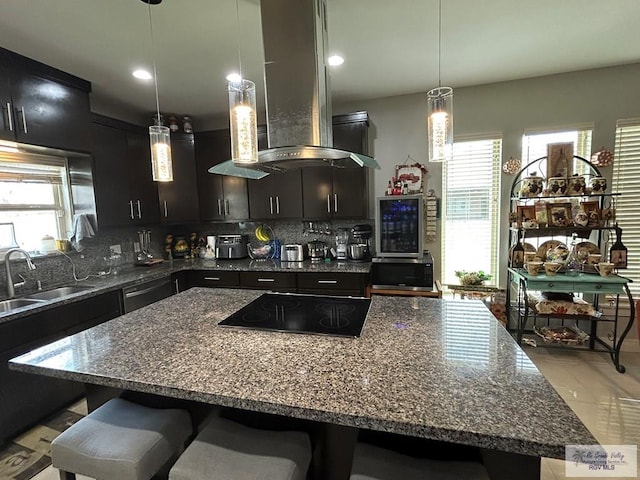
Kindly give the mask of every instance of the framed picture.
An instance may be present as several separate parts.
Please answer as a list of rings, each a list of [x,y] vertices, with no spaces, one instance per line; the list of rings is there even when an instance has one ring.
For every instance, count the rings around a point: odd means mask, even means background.
[[[547,179],[555,177],[569,178],[573,173],[573,168],[574,143],[552,143],[547,145]]]
[[[567,202],[565,203],[549,203],[547,206],[547,213],[548,225],[552,227],[564,227],[573,225],[571,203]]]
[[[416,163],[412,165],[396,165],[395,169],[397,181],[407,185],[408,193],[410,194],[414,194],[423,192],[426,174],[428,173],[427,167],[419,163]]]
[[[535,207],[532,205],[517,205],[517,227],[522,227],[524,222],[530,222],[536,220],[536,216]]]
[[[590,227],[598,227],[602,225],[601,212],[597,201],[585,201],[580,204],[582,209],[587,216],[588,221],[587,226]]]
[[[548,215],[547,207],[547,203],[544,201],[537,201],[534,206],[535,212],[535,218],[537,222],[540,227],[544,227],[548,224],[548,220],[547,213]]]

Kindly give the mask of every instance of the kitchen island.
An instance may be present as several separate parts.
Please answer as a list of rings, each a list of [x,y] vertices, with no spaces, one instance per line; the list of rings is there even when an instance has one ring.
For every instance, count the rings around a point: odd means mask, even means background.
[[[259,291],[195,288],[35,350],[11,361],[11,369],[83,382],[89,384],[297,418],[353,430],[365,429],[478,447],[489,463],[500,462],[508,476],[509,469],[523,479],[539,478],[539,457],[564,458],[565,444],[596,444],[594,438],[504,329],[481,302],[399,297],[374,297],[361,338],[348,338],[217,327],[217,323],[261,295]]]

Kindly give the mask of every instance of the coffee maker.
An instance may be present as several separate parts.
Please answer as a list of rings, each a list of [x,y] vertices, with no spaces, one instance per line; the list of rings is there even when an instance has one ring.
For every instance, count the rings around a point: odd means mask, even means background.
[[[337,230],[336,237],[336,260],[347,260],[348,258],[349,229],[342,228]]]
[[[371,260],[371,248],[370,244],[373,231],[372,225],[364,224],[356,225],[351,229],[351,241],[347,246],[348,256],[348,260],[356,262],[367,262]]]

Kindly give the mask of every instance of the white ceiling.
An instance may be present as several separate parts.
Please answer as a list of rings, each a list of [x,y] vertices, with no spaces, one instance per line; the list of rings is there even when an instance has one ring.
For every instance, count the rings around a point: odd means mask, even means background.
[[[640,61],[640,2],[636,0],[442,0],[441,84],[460,87]],[[137,81],[129,74],[135,66],[152,66],[148,6],[140,0],[2,0],[0,6],[0,45],[93,82],[92,103],[132,112],[144,119],[155,110],[154,84]],[[332,92],[334,103],[425,91],[438,85],[438,0],[327,0],[330,51],[342,54],[346,62],[332,70]],[[161,111],[194,116],[194,121],[224,117],[227,106],[225,74],[238,67],[238,45],[236,0],[166,0],[152,9]],[[263,101],[262,46],[258,0],[239,0],[243,74],[257,83],[259,102]]]

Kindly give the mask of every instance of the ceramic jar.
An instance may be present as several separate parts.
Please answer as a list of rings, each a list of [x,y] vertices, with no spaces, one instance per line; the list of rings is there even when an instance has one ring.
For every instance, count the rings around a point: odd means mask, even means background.
[[[542,177],[533,175],[524,178],[520,189],[520,197],[536,197],[542,195],[543,185],[544,180]]]
[[[605,193],[605,192],[607,188],[607,182],[606,178],[602,177],[593,177],[590,181],[592,192],[592,193],[596,194],[600,194]]]
[[[584,177],[579,175],[575,175],[568,178],[567,185],[567,191],[568,195],[585,195],[586,182]]]
[[[561,196],[567,194],[567,179],[563,177],[550,177],[547,182],[547,188],[551,196]]]

